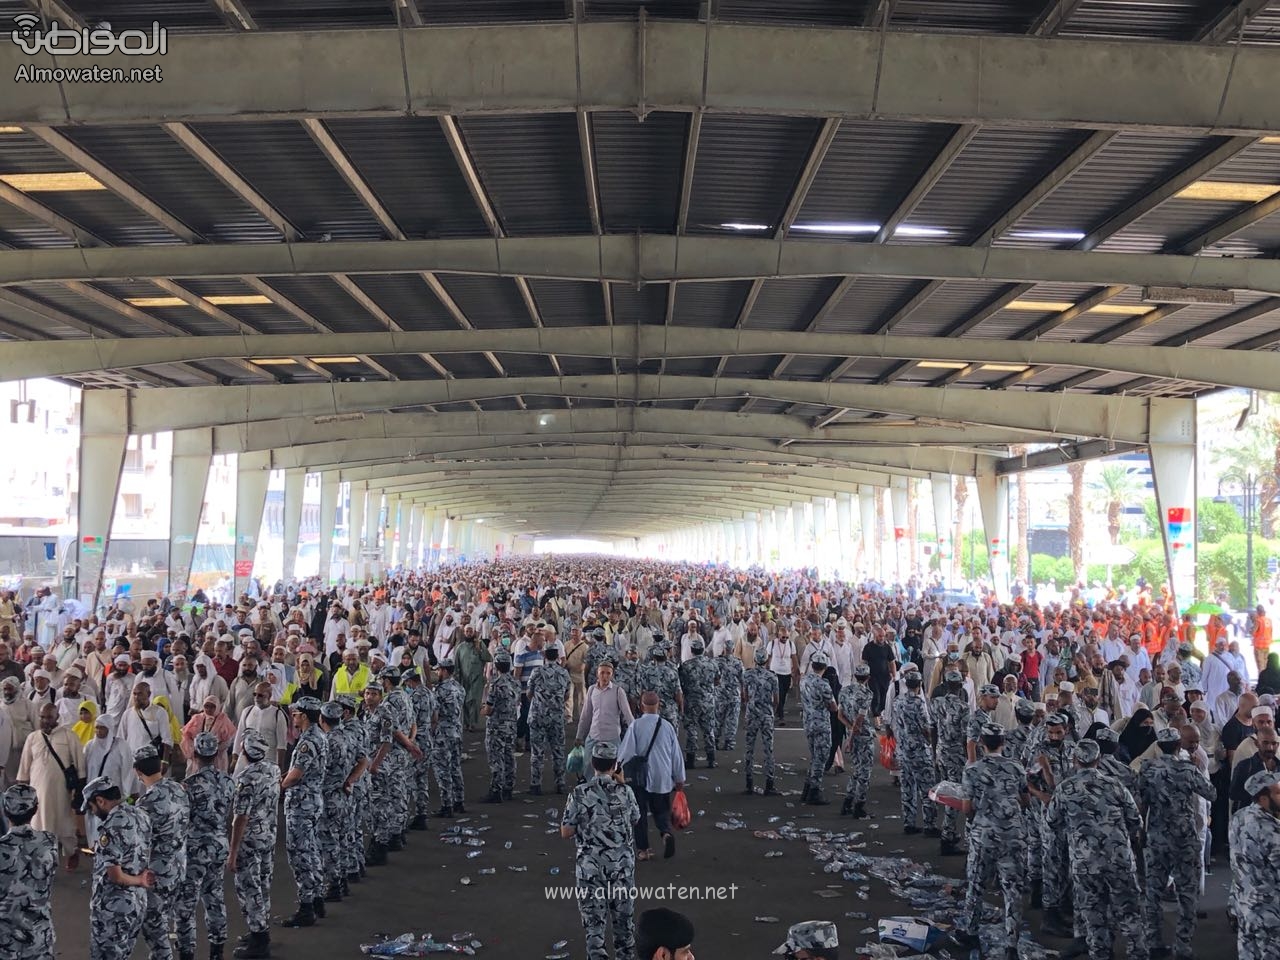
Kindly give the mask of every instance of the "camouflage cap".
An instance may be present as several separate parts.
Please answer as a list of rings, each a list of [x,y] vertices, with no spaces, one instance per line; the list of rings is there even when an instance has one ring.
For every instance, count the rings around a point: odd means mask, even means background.
[[[454,669],[454,662],[452,658],[448,657],[440,660],[437,665],[437,669],[449,670],[451,674]]]
[[[1256,798],[1259,794],[1270,789],[1270,787],[1280,782],[1280,773],[1271,772],[1263,770],[1252,775],[1245,781],[1244,788],[1248,796]]]
[[[979,696],[983,696],[1000,697],[1000,690],[996,685],[988,683],[981,685],[978,692]]]
[[[980,735],[984,737],[999,737],[1003,738],[1006,734],[1004,727],[997,723],[993,723],[989,722],[982,725],[980,729]]]
[[[266,757],[268,750],[268,743],[264,736],[256,730],[247,729],[243,736],[241,750],[249,760],[256,762]]]
[[[786,941],[772,952],[776,955],[787,955],[799,950],[825,950],[839,946],[837,929],[833,922],[812,920],[794,924],[789,928]]]
[[[5,815],[11,817],[22,817],[27,816],[35,812],[38,806],[38,798],[36,790],[31,785],[19,783],[10,787],[4,792],[2,806]]]
[[[609,741],[599,741],[593,744],[592,751],[592,757],[602,759],[617,759],[618,749],[616,745]]]
[[[754,651],[754,662],[758,665],[764,665],[768,660],[768,652],[762,648]],[[857,672],[855,667],[855,674]]]
[[[320,711],[321,717],[329,721],[341,721],[343,714],[343,709],[342,705],[334,701],[328,701],[321,706]]]
[[[95,797],[117,787],[115,781],[110,776],[100,776],[89,781],[82,790],[82,804],[81,809],[82,813],[87,809],[89,802]]]
[[[961,683],[963,680],[962,674],[956,670],[947,670],[944,675],[944,680],[949,683]]]
[[[862,678],[869,677],[870,673],[870,666],[864,662],[855,665],[853,669],[853,673],[855,677]]]
[[[207,731],[199,733],[194,739],[193,746],[194,753],[198,756],[205,758],[211,758],[216,756],[219,750],[219,742],[217,736],[210,732]]]
[[[918,687],[922,684],[923,678],[918,672],[910,671],[905,674],[903,679],[907,686],[913,688]]]
[[[512,661],[510,653],[505,650],[498,650],[493,656],[493,661],[495,665],[502,664],[510,665]]]
[[[321,707],[321,703],[317,697],[305,696],[293,701],[290,705],[290,710],[298,712],[318,712]]]
[[[133,762],[135,764],[159,757],[159,753],[154,745],[148,743],[137,749],[133,755]]]
[[[818,666],[825,667],[829,665],[829,661],[825,653],[819,652],[811,656],[810,665],[813,666]]]
[[[705,647],[704,641],[700,638],[696,638],[690,641],[690,650],[695,653],[699,653],[703,651]]]
[[[1048,726],[1067,726],[1069,721],[1065,714],[1059,712],[1055,712],[1046,716],[1045,723]]]
[[[345,709],[355,711],[358,706],[357,701],[355,696],[351,694],[339,694],[334,697],[334,702],[338,703]]]
[[[1156,737],[1156,741],[1161,744],[1178,743],[1182,740],[1179,733],[1175,728],[1167,727],[1157,732]]]
[[[1029,701],[1024,699],[1020,699],[1015,703],[1014,710],[1015,715],[1018,719],[1029,720],[1033,718],[1035,714],[1035,705]]]
[[[1119,743],[1119,734],[1110,727],[1102,726],[1094,733],[1094,739],[1100,743]]]
[[[378,681],[387,681],[398,684],[401,678],[401,673],[399,669],[395,667],[388,667],[378,674]]]
[[[1084,764],[1090,764],[1098,760],[1100,755],[1100,749],[1098,743],[1094,740],[1085,739],[1080,741],[1075,745],[1074,752],[1074,757],[1077,763]]]

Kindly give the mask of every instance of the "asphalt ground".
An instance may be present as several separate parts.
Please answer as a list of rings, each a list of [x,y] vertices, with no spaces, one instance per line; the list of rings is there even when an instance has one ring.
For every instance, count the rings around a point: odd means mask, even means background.
[[[711,771],[702,762],[691,772],[687,791],[694,822],[678,835],[676,857],[637,864],[637,886],[642,888],[635,910],[664,905],[688,914],[697,926],[695,951],[700,960],[766,957],[784,938],[788,923],[824,918],[837,923],[844,957],[877,938],[865,932],[881,917],[916,913],[879,879],[844,881],[838,873],[826,873],[802,839],[763,840],[752,834],[786,827],[862,833],[860,853],[873,857],[906,856],[947,877],[963,878],[964,857],[939,857],[938,840],[902,834],[898,796],[885,769],[874,768],[867,821],[838,816],[845,777],[827,777],[825,790],[831,806],[813,807],[798,804],[806,758],[803,734],[794,723],[775,732],[775,757],[784,767],[777,780],[784,797],[742,796],[741,744]],[[272,931],[273,956],[284,959],[360,957],[360,944],[409,932],[480,941],[479,958],[534,960],[556,954],[585,958],[583,931],[575,904],[548,896],[547,887],[573,885],[574,841],[561,839],[556,828],[564,797],[517,794],[512,802],[491,806],[479,803],[488,784],[480,734],[466,738],[467,819],[431,820],[428,832],[410,832],[408,849],[391,855],[389,865],[371,869],[346,902],[328,905],[328,917],[310,929]],[[88,864],[75,873],[58,875],[53,896],[58,957],[88,957]],[[1196,958],[1227,960],[1236,956],[1235,938],[1225,912],[1228,871],[1223,858],[1208,879],[1195,941]],[[273,885],[273,914],[286,917],[294,908],[295,887],[280,846]],[[479,829],[484,846],[445,844],[441,832],[453,825]],[[232,940],[246,930],[228,876],[227,899]],[[527,788],[528,757],[517,758],[517,791]],[[719,830],[714,824],[734,820],[737,814],[746,828]],[[1174,914],[1165,906],[1166,942],[1172,933]],[[1039,929],[1039,911],[1025,912],[1033,933]],[[207,957],[201,917],[198,958]],[[1036,937],[1044,946],[1062,948],[1065,942]],[[966,953],[951,946],[944,954],[958,960]],[[149,956],[141,940],[132,957]]]

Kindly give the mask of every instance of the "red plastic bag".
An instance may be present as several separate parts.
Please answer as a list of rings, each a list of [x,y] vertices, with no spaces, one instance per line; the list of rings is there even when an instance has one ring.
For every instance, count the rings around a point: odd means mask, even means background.
[[[672,801],[671,822],[676,829],[683,829],[689,826],[692,818],[686,796],[682,787],[676,787]]]
[[[879,756],[880,763],[885,769],[890,770],[894,769],[895,761],[896,742],[894,738],[891,734],[886,733],[880,735],[879,740],[880,745]]]

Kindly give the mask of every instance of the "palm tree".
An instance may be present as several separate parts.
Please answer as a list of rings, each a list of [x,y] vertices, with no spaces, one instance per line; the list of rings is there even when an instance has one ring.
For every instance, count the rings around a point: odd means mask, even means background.
[[[1257,514],[1262,538],[1270,538],[1275,535],[1277,512],[1280,506],[1280,412],[1268,402],[1263,404],[1265,415],[1251,418],[1243,429],[1237,433],[1238,443],[1221,448],[1219,452],[1224,468],[1221,473],[1231,472],[1243,476],[1250,473],[1257,478]]]
[[[1017,562],[1016,577],[1026,584],[1030,584],[1029,525],[1029,498],[1027,480],[1028,475],[1025,471],[1017,475],[1016,534],[1016,544]],[[1027,445],[1015,445],[1011,451],[1014,458],[1024,456],[1028,451]]]
[[[1113,545],[1118,543],[1121,529],[1121,518],[1124,507],[1139,495],[1140,489],[1135,477],[1124,464],[1112,463],[1104,466],[1095,481],[1089,484],[1099,504],[1105,508],[1110,541]]]
[[[965,516],[965,507],[968,497],[967,481],[963,475],[957,475],[954,479],[954,498],[955,502],[954,533],[952,540],[952,561],[951,582],[956,583],[957,575],[962,568],[962,534],[963,520]]]
[[[1071,480],[1072,491],[1068,499],[1068,530],[1069,550],[1075,573],[1076,582],[1083,582],[1087,577],[1084,561],[1084,478],[1085,464],[1079,460],[1069,464],[1067,469]]]

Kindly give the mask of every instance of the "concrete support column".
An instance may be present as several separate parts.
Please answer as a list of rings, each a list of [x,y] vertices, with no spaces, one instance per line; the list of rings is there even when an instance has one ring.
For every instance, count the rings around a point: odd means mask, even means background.
[[[987,543],[991,582],[999,602],[1008,602],[1010,598],[1009,571],[1008,506],[1009,481],[1007,476],[998,476],[993,473],[983,473],[976,478],[979,503]]]
[[[792,567],[807,566],[810,558],[809,546],[810,539],[807,527],[807,520],[803,503],[793,503],[791,507],[793,542],[793,552]]]
[[[128,395],[125,391],[107,390],[91,390],[82,392],[77,531],[79,548],[76,593],[95,610],[102,588],[105,564],[127,446],[130,419]]]
[[[777,506],[773,509],[774,519],[774,533],[778,555],[778,563],[780,568],[786,568],[792,566],[792,554],[788,520],[788,508],[784,506]]]
[[[420,563],[420,548],[423,514],[423,506],[419,503],[413,503],[409,510],[409,523],[407,540],[402,541],[402,547],[400,563],[411,570],[417,568]]]
[[[894,486],[890,488],[890,503],[893,528],[892,537],[894,548],[894,576],[899,584],[905,584],[911,573],[911,558],[906,556],[907,550],[908,505],[905,478],[902,486]]]
[[[318,574],[323,584],[329,584],[332,579],[332,564],[333,544],[339,489],[339,475],[335,470],[322,474],[319,526],[319,545]]]
[[[851,577],[853,572],[852,515],[852,494],[847,491],[839,491],[836,495],[836,508],[837,534],[839,541],[839,563],[838,572],[840,576],[847,579]]]
[[[169,561],[167,590],[170,594],[187,592],[212,458],[213,442],[212,428],[174,431],[173,442],[169,545]]]
[[[1195,601],[1197,554],[1197,416],[1195,399],[1154,399],[1150,401],[1149,454],[1170,587],[1178,611]]]
[[[879,494],[879,489],[873,486],[859,485],[858,492],[860,527],[860,537],[862,556],[860,575],[879,578],[882,574],[878,561],[879,541],[876,525],[877,521],[876,498]]]
[[[386,504],[381,551],[382,569],[387,569],[395,563],[396,549],[396,538],[397,532],[401,532],[400,505],[399,495],[389,495],[386,499]]]
[[[361,558],[362,543],[365,521],[367,485],[367,481],[355,481],[349,484],[348,539],[347,560],[352,563],[358,563]]]
[[[951,475],[942,473],[931,473],[930,480],[940,571],[949,584],[953,567],[952,562],[955,546],[951,541],[954,519],[954,497]]]
[[[460,520],[455,523],[457,534],[456,538],[450,533],[450,540],[456,547],[454,559],[465,558],[470,559],[474,521]]]
[[[719,549],[717,558],[718,562],[727,563],[732,563],[734,531],[732,521],[725,520],[720,522]]]
[[[823,575],[834,566],[828,556],[829,540],[827,529],[827,497],[820,496],[812,498],[813,523],[814,563]]]
[[[236,523],[232,602],[237,602],[252,575],[270,477],[271,451],[253,451],[238,454],[237,462]]]
[[[286,583],[294,577],[299,546],[306,473],[305,467],[285,470],[283,549],[282,576]]]
[[[433,518],[430,529],[428,564],[433,568],[438,565],[445,545],[445,538],[447,515],[444,509],[433,510]]]
[[[759,536],[759,521],[757,513],[752,512],[747,514],[745,519],[747,554],[746,562],[748,566],[760,563]]]
[[[733,549],[731,563],[740,567],[746,565],[746,524],[745,519],[733,520]]]

